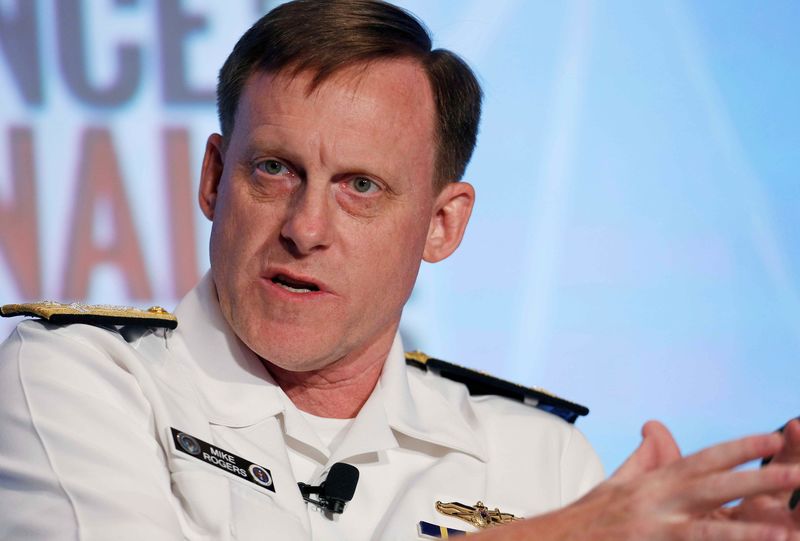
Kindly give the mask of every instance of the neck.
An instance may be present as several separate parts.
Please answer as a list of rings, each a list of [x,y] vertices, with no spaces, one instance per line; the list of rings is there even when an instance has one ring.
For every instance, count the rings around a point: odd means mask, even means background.
[[[304,372],[289,371],[264,360],[264,364],[276,382],[299,409],[316,416],[341,419],[352,418],[356,416],[373,391],[379,379],[391,346],[391,342],[383,347],[371,347],[360,355],[348,356],[320,369]]]

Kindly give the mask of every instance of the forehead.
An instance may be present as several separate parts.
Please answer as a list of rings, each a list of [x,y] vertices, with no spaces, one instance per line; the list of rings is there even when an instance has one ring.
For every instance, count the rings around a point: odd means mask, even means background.
[[[291,66],[277,72],[268,72],[263,75],[272,76],[272,80],[299,91],[302,87],[305,97],[313,97],[321,91],[330,91],[334,89],[353,99],[369,99],[370,95],[391,99],[398,108],[406,104],[412,103],[418,107],[423,107],[429,112],[433,113],[433,98],[427,73],[422,65],[415,59],[407,57],[380,59],[343,65],[322,75],[313,69],[295,70]]]
[[[416,61],[409,59],[392,59],[344,67],[314,86],[315,73],[310,71],[256,72],[247,80],[237,112],[233,136],[246,134],[248,138],[302,136],[308,141],[322,141],[328,147],[336,147],[340,154],[372,152],[376,146],[399,153],[413,152],[420,158],[421,147],[428,150],[423,154],[434,154],[435,106],[427,74]]]

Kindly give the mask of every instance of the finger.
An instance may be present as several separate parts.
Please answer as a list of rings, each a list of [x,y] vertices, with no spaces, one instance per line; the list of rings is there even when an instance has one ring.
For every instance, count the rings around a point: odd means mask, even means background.
[[[643,439],[639,446],[611,477],[617,481],[626,481],[680,459],[680,451],[674,439],[668,429],[661,423],[657,421],[648,421],[642,428]]]
[[[726,518],[740,521],[766,523],[777,525],[782,525],[788,529],[797,530],[800,525],[795,516],[787,509],[785,500],[780,500],[770,495],[762,495],[749,498],[738,505],[733,507],[722,507],[709,514],[708,518]]]
[[[797,428],[796,427],[793,429],[788,426],[795,423],[792,422],[798,419],[794,419],[781,427],[777,432],[787,432],[790,437],[796,442],[796,432]],[[767,456],[761,461],[761,465],[765,466],[771,462],[776,457],[772,456]],[[794,443],[793,442],[792,447],[794,447],[798,444]],[[791,436],[793,432],[795,435]],[[800,417],[797,418],[800,419]]]
[[[662,467],[674,463],[682,458],[682,454],[678,445],[668,428],[662,423],[658,421],[649,421],[642,427],[642,433],[644,437],[652,439],[655,443],[656,457],[656,467]]]
[[[796,541],[785,527],[764,524],[752,523],[741,523],[733,521],[719,521],[699,520],[676,525],[676,534],[671,538],[689,541]]]
[[[800,420],[796,419],[786,424],[782,430],[784,437],[784,444],[780,451],[768,459],[768,464],[764,467],[771,467],[776,464],[800,464]],[[776,498],[787,504],[790,510],[794,510],[800,501],[800,490],[796,487],[792,487],[785,492],[776,495]]]
[[[715,445],[702,450],[679,461],[670,466],[674,474],[684,476],[691,476],[729,469],[756,459],[775,454],[782,447],[784,439],[781,434],[771,434],[757,435]]]
[[[685,512],[696,513],[714,509],[728,502],[738,499],[764,495],[781,493],[788,488],[792,488],[800,484],[800,467],[793,465],[777,465],[773,467],[754,470],[718,472],[698,478],[688,485],[675,487],[680,491],[679,497],[675,501],[675,508]]]
[[[800,463],[800,420],[795,419],[786,424],[783,430],[784,438],[784,447],[773,457],[773,462],[782,463]]]
[[[784,429],[784,435],[785,439],[784,448],[780,451],[776,457],[776,463],[786,462],[787,463],[800,464],[800,419],[794,419],[788,423]],[[794,487],[795,489],[790,496],[788,504],[790,510],[794,511],[793,515],[798,528],[800,528],[800,488]]]

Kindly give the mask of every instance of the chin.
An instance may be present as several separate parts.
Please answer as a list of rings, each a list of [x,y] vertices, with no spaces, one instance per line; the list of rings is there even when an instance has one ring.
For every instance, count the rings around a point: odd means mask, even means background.
[[[306,351],[288,351],[284,348],[280,351],[272,351],[272,355],[259,355],[267,364],[288,372],[308,372],[318,370],[326,367],[333,363],[333,360],[322,360],[317,356],[316,352]]]
[[[269,364],[290,372],[304,372],[321,369],[335,362],[337,357],[333,352],[336,347],[328,347],[301,332],[289,332],[271,329],[257,336],[270,336],[269,340],[258,339],[246,340],[245,344],[261,358]],[[314,337],[318,337],[318,333],[314,333]]]

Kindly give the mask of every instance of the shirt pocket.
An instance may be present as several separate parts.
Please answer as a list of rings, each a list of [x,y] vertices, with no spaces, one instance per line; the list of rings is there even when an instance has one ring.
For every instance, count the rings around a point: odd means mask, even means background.
[[[184,533],[189,540],[218,540],[225,541],[231,539],[231,500],[228,480],[221,475],[198,468],[190,468],[171,472],[171,481],[173,493],[180,503],[183,513]]]
[[[229,482],[230,498],[232,506],[232,519],[231,526],[232,538],[238,541],[245,541],[270,539],[281,540],[297,540],[310,539],[307,522],[283,505],[280,498],[275,495],[265,493],[237,480],[233,479]]]
[[[191,540],[242,541],[273,539],[284,539],[301,540],[310,538],[307,526],[301,518],[282,506],[274,494],[256,487],[245,481],[202,467],[188,467],[171,474],[173,492],[179,500],[186,520],[186,537]]]

